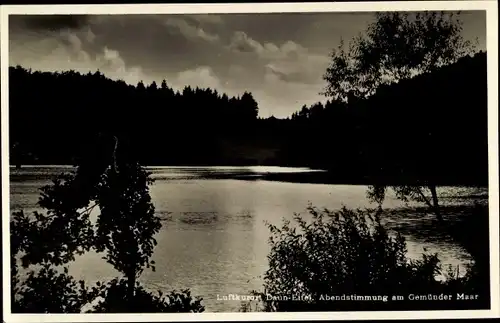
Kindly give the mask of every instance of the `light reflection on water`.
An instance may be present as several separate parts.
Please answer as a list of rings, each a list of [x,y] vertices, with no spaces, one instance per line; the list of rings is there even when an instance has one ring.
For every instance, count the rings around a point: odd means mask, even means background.
[[[157,179],[151,189],[151,195],[158,215],[162,220],[163,226],[156,238],[158,242],[153,258],[156,263],[156,273],[146,269],[140,279],[148,288],[165,290],[190,288],[193,295],[203,296],[207,312],[237,311],[241,305],[237,302],[217,301],[217,295],[226,295],[230,293],[245,294],[254,289],[261,289],[263,274],[267,267],[268,242],[269,234],[265,221],[278,225],[283,218],[291,219],[294,213],[301,212],[307,217],[305,209],[309,203],[321,208],[337,209],[343,206],[354,208],[375,207],[366,200],[366,186],[343,185],[304,184],[265,181],[241,180],[241,174],[256,175],[273,172],[311,171],[306,169],[254,167],[151,167],[152,177]],[[29,167],[19,170],[11,169],[11,211],[22,209],[27,212],[36,210],[40,186],[50,183],[50,176],[69,170],[55,167]],[[439,235],[424,238],[407,234],[408,255],[413,258],[419,257],[425,248],[430,252],[438,252],[443,264],[462,265],[469,261],[468,255],[452,241]],[[79,279],[84,279],[90,282],[114,278],[117,274],[112,267],[104,262],[99,254],[87,253],[76,260],[70,268],[70,273]],[[429,227],[429,220],[416,215],[407,214],[403,217],[391,216],[383,220],[392,228],[404,226]],[[441,188],[440,194],[443,198],[468,194],[471,189],[457,188]],[[402,203],[389,194],[383,208],[392,209],[401,207]],[[94,217],[100,211],[96,209],[92,212]],[[455,203],[455,199],[449,199],[448,203]],[[239,179],[234,179],[231,175],[237,175]]]

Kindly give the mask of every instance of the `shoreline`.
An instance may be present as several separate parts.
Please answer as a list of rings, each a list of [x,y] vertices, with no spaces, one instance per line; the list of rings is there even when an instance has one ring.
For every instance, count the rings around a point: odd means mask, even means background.
[[[354,176],[342,175],[337,172],[322,169],[306,167],[259,165],[157,165],[144,167],[149,170],[166,168],[164,169],[175,168],[179,169],[186,168],[203,168],[219,170],[230,169],[235,169],[236,172],[226,173],[207,172],[198,176],[202,179],[230,179],[250,181],[262,180],[266,181],[305,184],[342,185],[360,185],[367,186],[377,184],[377,185],[392,186],[417,185],[421,186],[426,185],[416,180],[403,180],[388,176],[382,179],[368,176]],[[436,182],[436,186],[470,187],[487,188],[489,186],[487,182],[463,180],[442,179]],[[74,166],[68,165],[39,164],[41,165],[27,165],[23,166],[19,169],[14,165],[9,165],[9,170],[10,176],[23,176],[23,174],[16,174],[17,171],[21,172],[25,169],[50,168],[72,169]],[[279,172],[267,171],[264,168],[271,168],[294,169],[298,171]],[[244,167],[263,168],[263,171],[256,170],[242,171],[238,172],[238,169]]]

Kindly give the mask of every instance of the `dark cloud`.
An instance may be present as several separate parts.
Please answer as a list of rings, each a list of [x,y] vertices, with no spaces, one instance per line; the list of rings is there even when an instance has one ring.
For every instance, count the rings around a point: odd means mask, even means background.
[[[16,15],[18,16],[10,16],[9,21],[14,25],[10,25],[14,27],[19,27],[23,26],[29,29],[43,31],[56,31],[66,29],[78,29],[83,27],[87,25],[89,21],[90,17],[86,15],[48,15],[26,16]]]
[[[245,32],[240,31],[236,31],[233,35],[230,44],[228,48],[236,52],[247,53],[259,53],[262,49],[262,45],[256,41],[247,36]]]
[[[191,15],[185,15],[184,17],[189,20],[194,21],[202,25],[209,25],[207,24],[214,25],[220,25],[224,24],[224,20],[223,15],[213,14],[195,14]]]
[[[309,80],[304,80],[304,77],[303,73],[297,72],[290,72],[288,73],[277,70],[271,66],[267,66],[268,70],[269,71],[267,72],[272,74],[280,80],[284,82],[290,83],[309,84]],[[317,80],[316,80],[311,84],[318,84]]]
[[[182,35],[187,39],[196,41],[201,40],[209,42],[215,42],[219,40],[219,36],[216,34],[212,34],[206,31],[202,28],[193,24],[189,24],[189,20],[177,17],[169,17],[163,22],[167,27],[172,27],[174,31]]]

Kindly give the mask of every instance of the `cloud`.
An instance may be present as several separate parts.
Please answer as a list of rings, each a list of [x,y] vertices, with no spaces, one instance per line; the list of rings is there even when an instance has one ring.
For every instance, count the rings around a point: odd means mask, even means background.
[[[239,80],[236,84],[230,84],[232,88],[250,90],[259,102],[259,114],[264,117],[272,115],[279,117],[289,116],[292,111],[305,104],[311,104],[324,99],[319,93],[324,86],[322,76],[330,61],[328,51],[320,52],[313,52],[296,41],[288,40],[277,42],[265,41],[261,42],[251,37],[243,31],[237,31],[232,34],[226,49],[241,60],[245,64],[231,64],[228,73],[231,78]]]
[[[85,36],[86,41],[90,43],[93,43],[96,37],[95,35],[89,27],[88,29]]]
[[[236,31],[233,35],[228,48],[234,52],[249,53],[259,53],[263,51],[263,48],[261,44],[248,36],[245,32],[241,31]]]
[[[9,61],[10,65],[19,65],[37,70],[48,71],[55,71],[74,70],[80,72],[87,72],[92,67],[91,56],[84,48],[84,43],[78,35],[68,30],[54,32],[49,36],[40,37],[40,35],[35,33],[25,33],[15,39],[10,39],[10,45]]]
[[[66,47],[66,49],[71,59],[84,62],[89,62],[90,58],[89,54],[83,49],[83,43],[79,36],[73,32],[67,31],[61,31],[60,34],[61,45]]]
[[[186,18],[191,19],[203,24],[214,24],[218,25],[219,24],[223,24],[224,22],[221,16],[216,14],[195,14],[193,15],[189,15],[185,16]]]
[[[264,79],[261,86],[253,91],[254,96],[259,103],[259,115],[263,117],[268,117],[272,115],[279,117],[285,117],[290,116],[291,111],[296,111],[304,104],[309,105],[315,102],[322,101],[324,98],[319,94],[318,85],[314,84],[308,84],[300,82],[292,82],[285,80],[282,76],[268,69],[264,75]]]
[[[207,66],[202,66],[194,69],[186,70],[178,73],[176,80],[174,83],[180,89],[188,85],[192,87],[209,88],[216,89],[221,92],[221,83],[218,77],[216,76],[211,68]]]
[[[294,58],[274,61],[266,65],[266,70],[271,73],[273,73],[284,81],[297,83],[312,84],[318,84],[323,82],[322,76],[327,67],[330,62],[330,58],[325,55],[305,53]]]
[[[98,66],[100,70],[102,70],[105,75],[111,78],[120,79],[130,84],[136,85],[139,81],[145,81],[147,84],[150,81],[143,73],[141,68],[136,66],[127,66],[117,50],[109,49],[111,48],[104,47],[102,54],[97,57]]]
[[[269,42],[261,43],[250,37],[243,31],[235,31],[227,48],[233,52],[248,53],[253,53],[264,59],[284,59],[296,56],[307,52],[307,49],[292,41],[287,41],[280,45]]]
[[[94,43],[96,36],[90,27],[75,30],[71,29],[63,29],[56,31],[37,33],[23,33],[15,37],[10,39],[10,56],[9,54],[10,65],[19,65],[37,70],[46,71],[62,71],[73,70],[81,73],[94,72],[98,70],[102,72],[108,77],[114,79],[120,79],[130,84],[136,84],[141,80],[149,81],[142,71],[140,67],[132,66],[128,66],[121,56],[119,51],[106,46],[102,46]]]
[[[40,31],[57,31],[67,29],[73,30],[81,28],[87,25],[89,21],[89,16],[85,15],[32,15],[28,16],[22,15],[13,15],[9,17],[9,27],[13,29],[17,27]]]
[[[215,34],[208,33],[203,29],[192,24],[191,24],[186,20],[181,18],[175,17],[167,17],[164,22],[165,26],[173,27],[181,34],[187,38],[191,40],[203,40],[209,42],[215,42],[219,40],[219,36]]]
[[[239,31],[234,33],[227,48],[233,52],[251,54],[259,58],[265,67],[265,77],[271,75],[282,81],[289,82],[309,84],[318,84],[322,82],[322,76],[329,62],[329,56],[325,54],[310,53],[308,49],[293,41],[286,41],[279,45],[269,42],[261,43],[250,37],[242,31]]]

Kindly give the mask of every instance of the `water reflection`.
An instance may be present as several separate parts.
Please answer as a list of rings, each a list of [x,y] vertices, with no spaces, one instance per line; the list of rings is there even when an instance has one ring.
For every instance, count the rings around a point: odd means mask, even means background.
[[[366,199],[366,186],[310,184],[257,180],[260,176],[272,172],[308,172],[308,169],[252,167],[151,167],[156,182],[151,188],[151,194],[157,213],[162,220],[163,226],[156,238],[158,242],[153,258],[156,263],[156,273],[146,269],[140,279],[147,287],[164,290],[190,288],[193,294],[203,296],[207,312],[222,311],[237,311],[240,304],[236,302],[218,301],[216,296],[232,293],[247,294],[250,290],[262,288],[262,279],[258,277],[263,274],[267,267],[268,242],[269,234],[265,221],[278,225],[283,218],[291,219],[294,213],[303,212],[309,203],[321,208],[338,209],[344,205],[350,208],[374,207]],[[402,203],[390,194],[384,203],[384,209],[393,210],[384,219],[390,229],[401,231],[407,238],[409,257],[420,257],[425,247],[431,252],[438,251],[445,264],[461,265],[468,261],[468,256],[458,245],[434,228],[431,217],[420,214],[413,209],[401,213]],[[28,167],[19,170],[11,169],[11,210],[36,211],[40,187],[49,183],[52,176],[71,169],[69,168],[46,167],[40,168]],[[99,279],[111,279],[117,275],[113,268],[104,262],[99,254],[89,253],[77,259],[70,269],[71,275],[93,282]],[[460,203],[456,196],[470,196],[470,189],[441,188],[440,193],[453,203]]]

